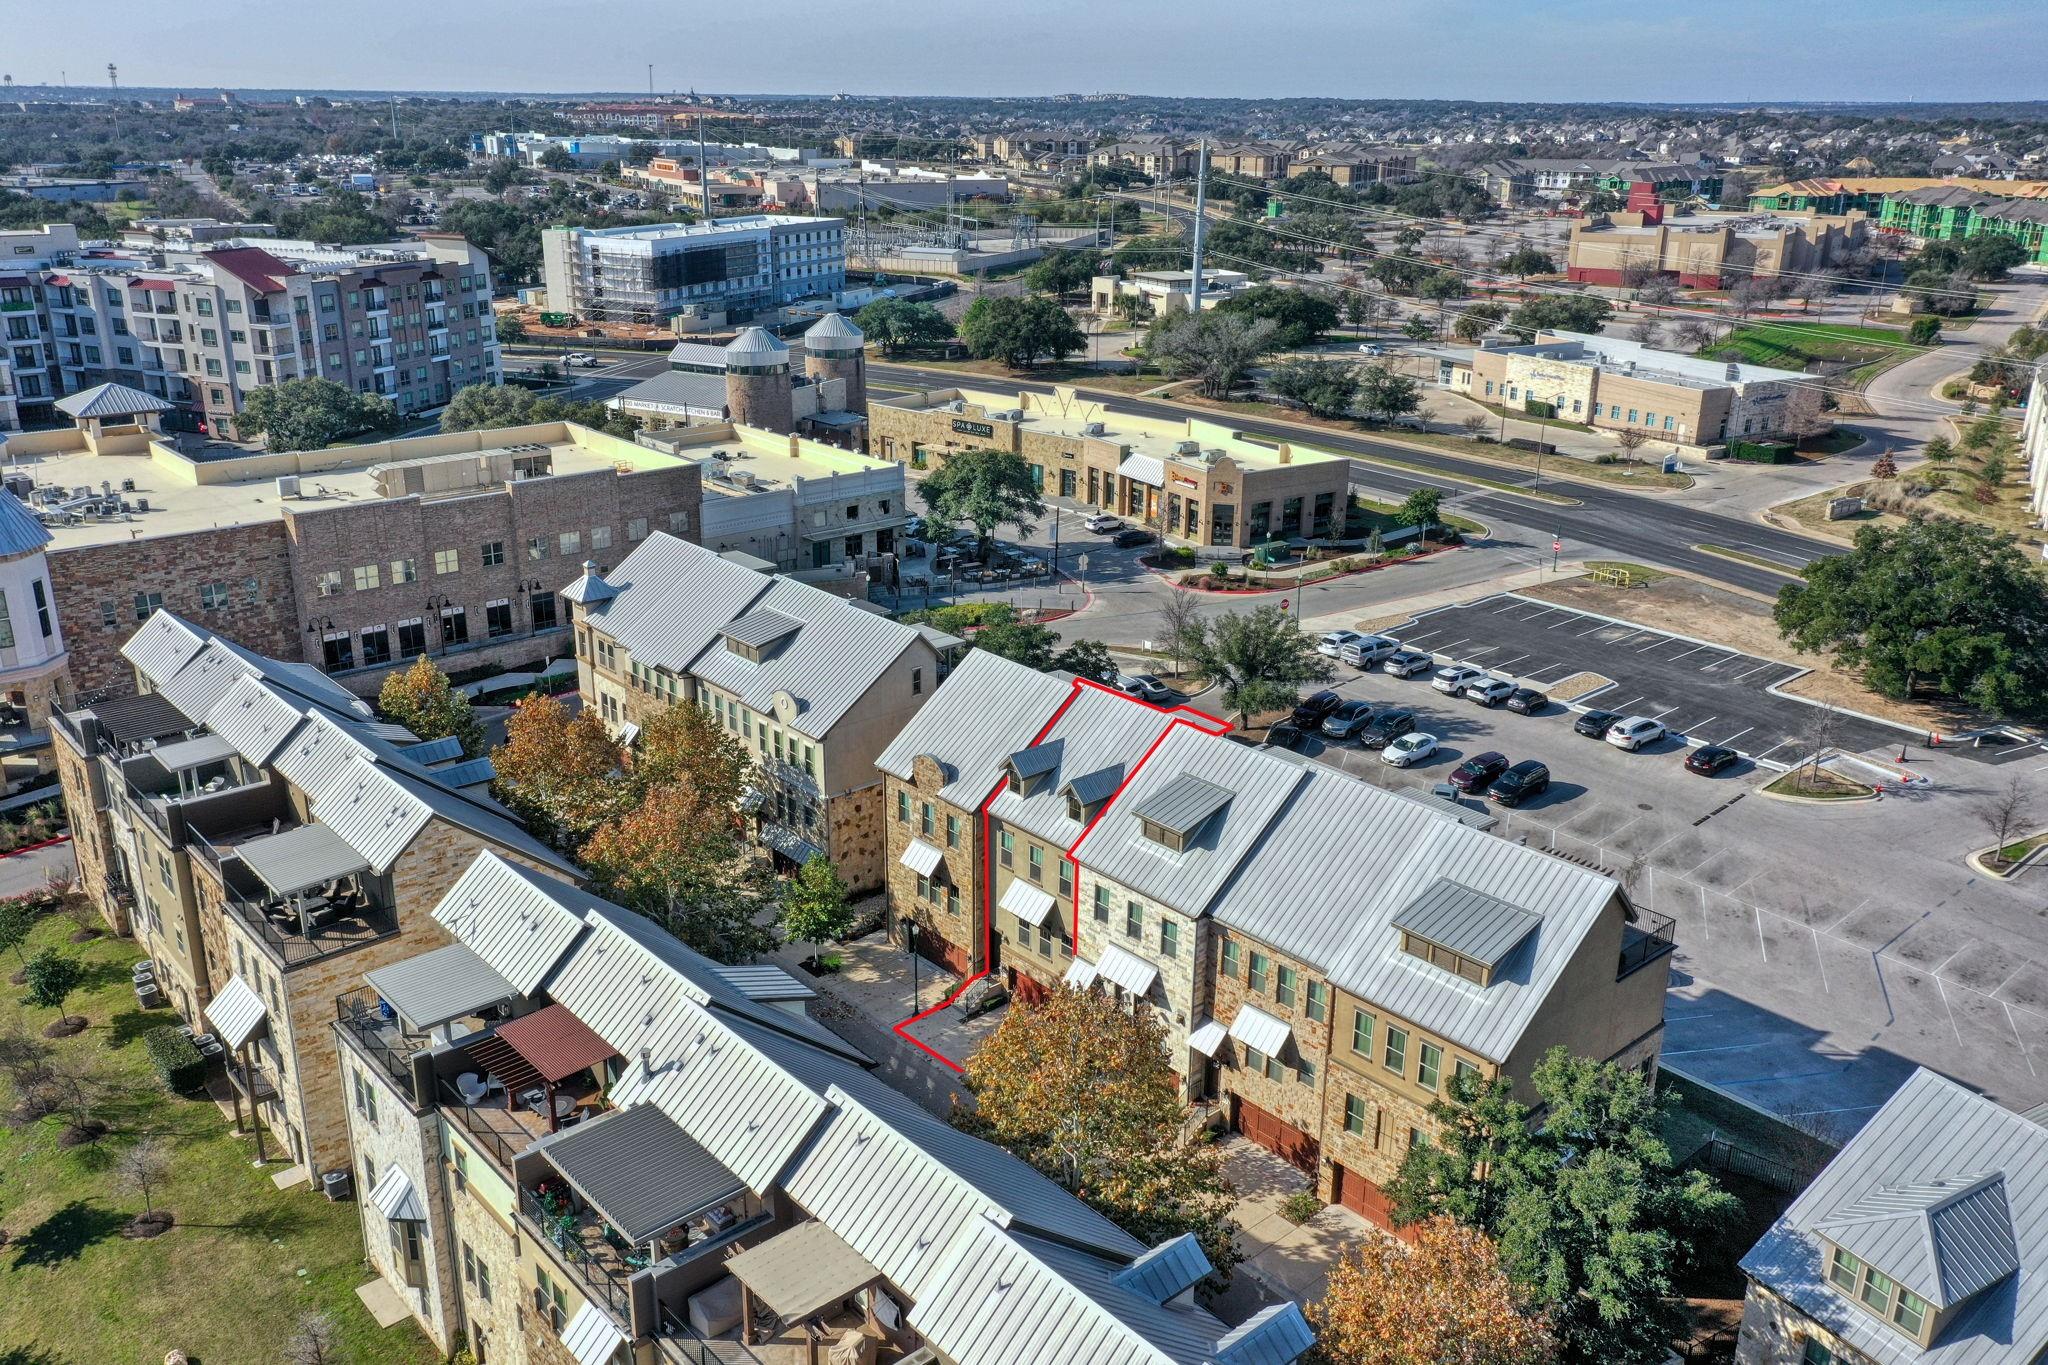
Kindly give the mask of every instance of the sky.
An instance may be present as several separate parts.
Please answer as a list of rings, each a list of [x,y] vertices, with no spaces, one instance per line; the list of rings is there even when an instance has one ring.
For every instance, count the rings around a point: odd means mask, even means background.
[[[645,90],[650,60],[657,91],[974,95],[1115,91],[1182,96],[1624,101],[2017,100],[2048,98],[2048,29],[2036,0],[1157,0],[721,0],[428,0],[365,0],[280,4],[275,0],[93,0],[53,21],[10,25],[0,65],[18,83],[104,84],[106,63],[117,63],[123,86],[527,91]]]

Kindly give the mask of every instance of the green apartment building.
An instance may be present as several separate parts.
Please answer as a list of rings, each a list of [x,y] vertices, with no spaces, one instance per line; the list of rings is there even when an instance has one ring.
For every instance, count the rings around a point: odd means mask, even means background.
[[[1880,230],[1897,232],[1926,240],[1957,241],[1992,235],[2009,236],[2020,243],[2032,263],[2048,265],[2048,200],[2003,196],[1961,187],[1940,187],[1912,191],[1885,199],[1879,221]]]

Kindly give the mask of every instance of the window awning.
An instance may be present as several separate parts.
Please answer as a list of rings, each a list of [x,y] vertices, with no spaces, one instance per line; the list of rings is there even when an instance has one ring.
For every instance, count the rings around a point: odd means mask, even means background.
[[[1259,1052],[1272,1056],[1280,1056],[1291,1036],[1291,1027],[1288,1023],[1249,1004],[1241,1004],[1229,1027],[1228,1034],[1232,1038]]]
[[[519,994],[500,974],[466,945],[453,944],[365,973],[365,980],[411,1027],[422,1030],[479,1013]]]
[[[370,870],[370,864],[326,824],[311,824],[250,840],[235,847],[235,852],[274,894],[285,896],[316,887],[339,878]]]
[[[1051,915],[1055,907],[1053,895],[1020,879],[1014,879],[999,902],[1000,908],[1031,924],[1042,926]]]
[[[267,1023],[267,1012],[263,998],[238,974],[231,977],[226,985],[203,1009],[204,1017],[219,1033],[222,1040],[231,1051],[238,1050]]]
[[[593,1303],[585,1302],[561,1333],[561,1344],[580,1365],[607,1365],[627,1338],[606,1312]]]
[[[942,851],[933,845],[921,839],[913,839],[900,860],[901,864],[910,868],[919,876],[929,877],[943,859]]]
[[[1096,966],[1084,959],[1077,956],[1070,965],[1063,978],[1063,986],[1074,989],[1085,989],[1093,984],[1098,974]]]
[[[881,1280],[881,1272],[822,1222],[806,1221],[727,1260],[724,1267],[783,1321],[802,1319]]]
[[[427,1220],[424,1209],[413,1184],[403,1169],[395,1164],[387,1168],[370,1195],[371,1203],[390,1220],[423,1222]]]
[[[1118,473],[1121,477],[1157,487],[1163,486],[1165,477],[1163,462],[1157,457],[1135,454],[1125,456],[1119,466]]]
[[[1123,948],[1113,944],[1106,948],[1098,965],[1098,975],[1136,996],[1142,997],[1150,992],[1158,977],[1158,971],[1152,964]]]
[[[1227,1034],[1225,1027],[1212,1019],[1204,1018],[1188,1036],[1188,1045],[1203,1056],[1214,1059]]]
[[[653,1104],[641,1104],[562,1131],[543,1140],[537,1148],[586,1201],[629,1243],[642,1244],[703,1212],[737,1198],[746,1191],[746,1184]]]

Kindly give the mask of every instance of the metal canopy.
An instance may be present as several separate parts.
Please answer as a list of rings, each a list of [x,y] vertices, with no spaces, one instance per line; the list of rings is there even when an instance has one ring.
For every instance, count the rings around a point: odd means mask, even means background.
[[[606,1365],[628,1339],[604,1310],[591,1302],[585,1302],[561,1334],[561,1344],[580,1365]]]
[[[539,1146],[553,1166],[588,1204],[629,1243],[642,1244],[706,1211],[744,1195],[746,1184],[688,1135],[656,1105],[644,1103],[568,1129],[544,1139]]]
[[[1140,997],[1147,995],[1158,978],[1158,971],[1151,963],[1116,945],[1107,946],[1097,968],[1099,975],[1134,995]]]
[[[1118,474],[1125,479],[1132,480],[1155,487],[1163,487],[1165,479],[1164,463],[1157,457],[1139,454],[1126,455],[1119,466]]]
[[[370,1195],[371,1203],[390,1220],[424,1222],[426,1215],[413,1183],[402,1168],[394,1164],[387,1168]]]
[[[881,1272],[822,1222],[813,1220],[800,1224],[727,1260],[724,1268],[784,1321],[799,1320],[880,1280]]]
[[[166,771],[176,772],[191,770],[235,756],[239,752],[230,741],[217,734],[206,734],[195,738],[158,746],[151,754]]]
[[[1208,1018],[1203,1018],[1189,1035],[1188,1040],[1189,1046],[1206,1057],[1213,1059],[1227,1035],[1225,1025]]]
[[[1291,1036],[1291,1028],[1288,1023],[1249,1004],[1242,1004],[1227,1031],[1230,1037],[1261,1053],[1271,1056],[1280,1056]]]
[[[235,853],[275,894],[286,896],[370,869],[368,862],[327,825],[315,823],[254,839],[237,846]]]
[[[1393,917],[1391,925],[1493,970],[1542,923],[1542,915],[1495,896],[1487,895],[1446,877],[1438,879]]]
[[[204,1016],[218,1031],[223,1041],[231,1051],[238,1050],[266,1024],[267,1014],[264,1000],[242,976],[238,974],[231,977],[226,985],[203,1009]]]
[[[1000,908],[1031,924],[1042,926],[1051,915],[1056,905],[1053,895],[1020,879],[1012,881],[1000,901]]]
[[[942,850],[921,839],[913,839],[900,859],[901,864],[911,868],[919,876],[929,877],[942,861]]]
[[[551,1083],[566,1079],[617,1054],[611,1046],[561,1004],[552,1004],[500,1026],[494,1038],[511,1048],[539,1077]]]
[[[466,945],[453,944],[365,973],[366,982],[413,1028],[422,1030],[482,1012],[518,994],[509,982]]]
[[[1098,974],[1095,965],[1076,955],[1063,977],[1063,986],[1074,989],[1085,989],[1093,984]]]

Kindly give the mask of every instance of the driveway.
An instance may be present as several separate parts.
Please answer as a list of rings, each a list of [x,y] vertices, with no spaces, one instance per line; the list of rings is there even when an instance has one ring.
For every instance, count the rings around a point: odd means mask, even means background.
[[[1346,1250],[1365,1238],[1387,1236],[1356,1213],[1337,1204],[1324,1207],[1306,1223],[1297,1224],[1279,1211],[1287,1196],[1310,1188],[1309,1179],[1291,1165],[1244,1138],[1233,1134],[1221,1141],[1224,1171],[1239,1199],[1230,1214],[1240,1227],[1238,1246],[1245,1256],[1238,1278],[1252,1283],[1235,1285],[1222,1306],[1227,1321],[1240,1321],[1265,1304],[1290,1299],[1309,1303],[1322,1298],[1330,1270]],[[1255,1289],[1260,1295],[1259,1302],[1246,1302]]]

